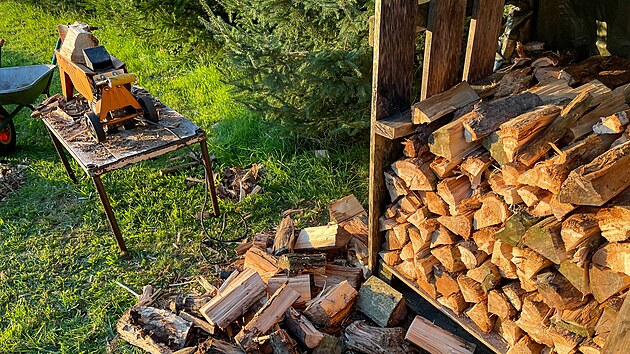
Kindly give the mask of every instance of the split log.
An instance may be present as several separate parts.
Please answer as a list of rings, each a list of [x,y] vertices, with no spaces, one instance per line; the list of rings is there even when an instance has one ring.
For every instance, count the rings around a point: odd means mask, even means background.
[[[355,299],[358,293],[346,280],[342,282],[322,291],[316,298],[309,301],[304,313],[314,324],[321,327],[330,328],[338,326],[349,314]]]
[[[314,274],[314,282],[316,287],[321,288],[338,284],[344,281],[348,281],[351,286],[356,289],[359,287],[363,271],[361,268],[355,267],[343,266],[332,264],[326,264],[324,274]]]
[[[467,82],[463,82],[444,92],[432,96],[427,99],[414,104],[412,108],[414,124],[430,123],[448,114],[453,112],[457,109],[479,100],[480,98]]]
[[[546,130],[535,139],[531,141],[523,148],[518,157],[518,161],[527,166],[532,166],[551,149],[550,143],[554,143],[563,137],[569,127],[573,125],[589,108],[593,98],[589,93],[586,92],[579,95],[564,108],[559,116],[550,124]]]
[[[508,350],[506,354],[535,354],[542,353],[544,346],[532,340],[529,336],[525,335],[513,346]]]
[[[448,204],[435,192],[425,192],[425,203],[429,210],[431,212],[435,214],[445,216],[450,215],[449,208]]]
[[[521,244],[521,238],[529,228],[536,224],[540,220],[532,216],[525,211],[521,211],[509,217],[505,222],[505,226],[494,234],[495,238],[511,246],[516,246]]]
[[[235,337],[235,341],[246,351],[251,351],[257,348],[258,346],[254,339],[265,334],[282,318],[289,307],[302,295],[285,284],[280,287],[254,316],[252,320],[247,323]]]
[[[187,295],[185,296],[177,296],[170,302],[169,307],[170,310],[175,313],[179,313],[180,311],[184,311],[192,313],[201,314],[199,311],[211,298],[210,296],[202,295],[203,296],[193,295]]]
[[[185,320],[191,323],[195,326],[199,328],[203,331],[212,336],[215,332],[215,328],[207,322],[206,321],[196,317],[182,310],[179,314],[180,317]]]
[[[315,327],[307,318],[291,307],[286,311],[285,318],[285,323],[290,332],[304,345],[308,348],[312,349],[318,346],[324,337],[324,335],[318,330]]]
[[[559,354],[571,354],[576,352],[578,344],[584,339],[582,337],[563,328],[552,326],[550,330],[551,337],[553,341],[554,345],[554,350]]]
[[[277,258],[258,247],[252,247],[245,253],[244,263],[244,267],[255,270],[261,277],[265,282],[279,272],[278,262]]]
[[[553,340],[550,335],[545,325],[541,325],[540,321],[532,320],[529,315],[523,315],[523,312],[518,320],[514,321],[522,330],[526,332],[531,339],[538,343],[551,347],[553,346]],[[544,307],[548,310],[544,314],[546,315],[549,310],[547,306]],[[527,305],[527,300],[524,304],[524,306]],[[544,321],[548,323],[548,320]]]
[[[630,243],[607,243],[593,254],[592,259],[593,263],[610,269],[616,272],[625,274],[630,276]]]
[[[474,269],[469,270],[466,274],[468,277],[482,284],[482,287],[485,292],[489,292],[492,288],[493,289],[501,282],[502,278],[500,274],[499,270],[490,260],[486,260],[482,265]]]
[[[421,253],[425,255],[429,253],[429,249],[431,245],[431,239],[429,236],[428,240],[420,231],[420,230],[415,227],[411,227],[408,229],[408,233],[414,256],[417,257]]]
[[[481,142],[484,147],[489,153],[492,158],[498,165],[502,167],[510,163],[510,161],[505,151],[504,146],[503,140],[498,134],[498,132],[493,132],[482,139]]]
[[[454,245],[445,245],[431,249],[431,254],[437,258],[447,271],[453,273],[467,269],[461,260],[458,248]]]
[[[267,287],[265,283],[257,272],[252,269],[246,269],[239,274],[224,288],[219,290],[216,296],[203,306],[200,310],[201,313],[211,325],[224,329],[237,318],[245,314],[250,307],[263,296]]]
[[[437,194],[448,204],[451,215],[457,215],[459,212],[459,207],[461,203],[472,195],[471,185],[468,179],[464,177],[451,177],[443,180],[437,184]]]
[[[362,321],[355,321],[346,328],[344,332],[344,339],[348,349],[359,353],[372,354],[404,354],[409,353],[413,350],[404,340],[405,330],[399,327],[391,328],[382,328],[370,326]]]
[[[480,209],[474,212],[473,223],[474,230],[478,230],[490,226],[503,224],[512,213],[510,211],[502,198],[493,193],[485,194],[480,200],[483,206]]]
[[[440,264],[440,261],[436,257],[431,254],[427,255],[427,256],[415,259],[414,264],[416,268],[417,274],[424,279],[428,279],[432,273],[435,265]]]
[[[431,170],[428,163],[424,160],[420,158],[411,158],[409,159],[404,159],[398,160],[392,164],[392,168],[398,177],[402,179],[410,190],[432,191],[436,188],[437,178]]]
[[[404,156],[413,158],[418,157],[428,151],[427,139],[422,137],[418,134],[414,134],[404,140],[403,145],[403,154]]]
[[[523,302],[523,298],[526,293],[520,286],[520,282],[516,281],[512,281],[501,287],[502,292],[507,298],[515,309],[520,312],[522,308]]]
[[[430,247],[433,248],[445,245],[452,245],[458,242],[460,238],[456,235],[451,232],[444,226],[440,225],[431,235],[431,242]]]
[[[442,296],[436,299],[442,305],[454,312],[455,314],[460,315],[470,306],[465,300],[460,292],[451,295],[447,297]]]
[[[405,301],[402,294],[377,277],[371,276],[360,288],[357,303],[357,308],[378,325],[382,327],[389,327],[399,325],[406,317],[407,311]]]
[[[448,273],[442,265],[436,265],[433,272],[435,277],[435,283],[437,290],[442,296],[447,297],[460,292],[460,289],[456,279],[458,275]]]
[[[499,334],[504,338],[510,347],[514,347],[521,338],[523,337],[524,333],[520,327],[518,327],[514,321],[507,319],[505,320],[497,319],[497,325]]]
[[[456,169],[458,169],[460,164],[461,164],[462,160],[450,161],[442,157],[436,157],[430,164],[431,170],[441,179],[453,176]]]
[[[598,237],[600,233],[599,225],[594,213],[577,213],[572,215],[562,223],[561,236],[565,246],[565,249],[569,252],[575,249],[580,245],[594,237]]]
[[[521,94],[489,102],[483,102],[476,106],[474,110],[462,117],[463,119],[464,135],[467,142],[477,141],[498,129],[501,124],[530,110],[535,107],[543,105],[543,101],[537,95],[527,92]]]
[[[117,323],[116,328],[119,335],[126,341],[150,353],[157,354],[167,354],[185,347],[192,324],[178,316],[168,311],[146,306],[135,306],[126,311]]]
[[[547,271],[536,275],[536,285],[543,301],[551,308],[562,310],[567,309],[574,309],[584,304],[584,295],[577,289],[563,276],[559,273],[552,271]]]
[[[416,282],[421,289],[429,296],[434,299],[437,299],[438,296],[436,287],[435,286],[435,282],[434,278],[431,274],[428,278],[424,278],[420,277],[419,276]]]
[[[558,195],[558,201],[565,203],[584,205],[601,206],[621,192],[626,188],[630,186],[630,175],[625,171],[630,163],[630,142],[629,142],[611,149],[597,157],[591,162],[571,172],[562,185],[561,191]]]
[[[450,161],[455,161],[463,159],[471,153],[478,149],[482,145],[479,143],[469,143],[462,139],[464,135],[464,129],[462,123],[469,118],[465,115],[434,131],[429,138],[429,148],[432,154],[445,158]]]
[[[350,240],[351,236],[337,224],[329,224],[329,225],[317,227],[311,227],[302,229],[298,236],[294,245],[294,249],[302,251],[309,250],[326,250],[344,247]]]
[[[390,251],[401,250],[404,246],[407,243],[401,242],[400,242],[396,234],[393,230],[387,230],[384,237],[385,242],[383,243],[382,248],[382,249],[386,251]]]
[[[401,248],[410,241],[409,233],[409,229],[413,226],[409,223],[403,223],[394,227],[392,231],[398,242],[398,243],[401,247]]]
[[[488,180],[489,183],[493,192],[497,194],[502,196],[507,204],[511,205],[515,205],[521,203],[522,201],[521,197],[518,194],[518,190],[519,186],[510,186],[506,184],[501,172],[493,173]]]
[[[571,261],[575,263],[580,267],[587,267],[591,261],[591,257],[594,252],[603,244],[605,240],[600,237],[592,237],[576,247]]]
[[[522,184],[518,180],[522,174],[528,170],[529,168],[519,162],[515,162],[513,163],[505,164],[501,166],[501,172],[504,182],[508,185],[515,186],[519,186]]]
[[[426,206],[423,206],[419,208],[414,212],[407,218],[407,221],[417,228],[421,228],[420,227],[425,220],[431,216],[430,212]],[[411,239],[411,234],[410,237]]]
[[[630,237],[630,188],[626,188],[626,190],[613,199],[606,207],[602,208],[597,212],[596,216],[601,233],[609,242],[622,242],[628,240]]]
[[[389,170],[384,172],[384,179],[386,188],[390,197],[391,201],[395,201],[401,196],[406,195],[411,192],[407,187],[404,181],[399,177],[392,171]]]
[[[471,303],[476,303],[484,301],[487,301],[487,295],[480,283],[470,278],[463,274],[460,274],[457,278],[457,283],[461,291],[463,297],[466,302]]]
[[[585,296],[590,294],[590,285],[588,275],[588,267],[578,265],[578,264],[569,260],[564,260],[560,265],[557,270],[577,289]]]
[[[531,279],[543,269],[549,267],[552,263],[550,260],[542,256],[535,251],[527,248],[513,247],[513,255],[512,262],[516,265],[517,269],[517,276],[520,271],[525,278],[526,279]]]
[[[602,315],[602,309],[597,301],[592,300],[586,304],[575,309],[559,311],[556,317],[560,317],[553,322],[557,327],[561,327],[571,332],[584,337],[592,337],[595,332],[596,324]]]
[[[410,242],[403,246],[403,247],[400,252],[400,256],[403,261],[410,261],[414,259],[415,259],[415,253],[413,248],[413,244]]]
[[[615,324],[619,316],[620,311],[625,299],[620,297],[615,297],[608,300],[603,308],[601,308],[599,319],[595,325],[594,332],[595,335],[601,337],[607,337]]]
[[[552,193],[548,191],[541,188],[530,185],[526,185],[518,188],[517,192],[525,204],[532,210],[541,200],[548,198]]]
[[[457,245],[462,263],[465,265],[466,269],[472,269],[477,267],[483,263],[487,259],[488,255],[486,252],[479,250],[477,244],[472,240],[468,240],[457,243]]]
[[[524,68],[513,70],[509,72],[500,80],[499,85],[495,94],[494,93],[494,98],[500,98],[508,96],[516,95],[530,87],[533,78],[533,74],[531,74],[532,69],[529,67],[524,67]]]
[[[560,106],[541,106],[530,112],[525,113],[502,124],[497,133],[500,139],[502,147],[506,155],[508,162],[514,162],[517,155],[521,148],[534,138],[562,112]]]
[[[274,241],[273,249],[273,253],[275,256],[279,256],[283,254],[293,252],[293,246],[295,242],[295,225],[293,221],[290,216],[288,216],[282,219],[277,229]]]
[[[468,317],[480,328],[482,332],[487,333],[491,332],[494,328],[496,318],[490,315],[488,308],[488,304],[485,302],[480,302],[475,304],[471,307],[465,312]]]
[[[295,340],[289,336],[289,335],[286,331],[282,329],[278,329],[278,330],[270,334],[268,341],[273,353],[276,354],[299,354],[300,352],[297,348],[297,344]]]
[[[476,346],[439,327],[428,320],[420,316],[416,316],[410,326],[405,336],[405,339],[419,347],[431,353],[471,354],[475,352]]]
[[[600,121],[593,126],[593,132],[597,134],[618,134],[624,132],[629,122],[630,124],[630,119],[628,115],[629,111],[622,111],[606,117],[600,118]]]
[[[499,227],[488,227],[473,233],[472,238],[479,249],[487,254],[491,254],[493,252],[495,240],[495,234],[499,231]]]
[[[306,273],[311,274],[324,274],[326,270],[326,254],[309,254],[291,253],[289,254],[285,254],[280,257],[277,264],[279,268],[288,271],[289,276],[293,276]]]
[[[579,346],[578,348],[581,354],[599,354],[602,352],[602,348],[593,341],[593,339],[585,339]]]
[[[199,345],[196,354],[206,353],[215,354],[246,354],[240,348],[230,343],[218,339],[210,338]]]
[[[340,337],[324,333],[324,338],[317,347],[313,349],[312,354],[319,354],[340,353],[344,353],[346,350],[346,346],[344,340]]]
[[[311,276],[307,274],[301,275],[289,277],[285,276],[276,276],[269,279],[267,285],[267,294],[271,296],[286,283],[286,286],[291,288],[299,293],[300,297],[295,302],[296,306],[304,305],[307,301],[311,299]]]
[[[517,312],[510,302],[506,295],[502,292],[498,290],[491,290],[488,294],[488,299],[487,303],[488,307],[488,312],[497,315],[500,320],[503,321],[512,319],[516,314]]]
[[[379,252],[379,254],[385,263],[390,266],[394,266],[402,262],[402,260],[399,255],[399,251],[395,250],[393,251],[383,251]]]
[[[554,157],[542,163],[536,165],[519,177],[519,182],[527,185],[540,187],[556,194],[560,192],[562,184],[573,170],[591,161],[601,154],[608,150],[614,140],[614,136],[607,136],[589,135],[588,137],[562,150],[562,154]]]
[[[508,244],[498,240],[494,243],[494,248],[491,257],[491,262],[496,265],[499,269],[500,273],[503,278],[512,279],[517,279],[516,269],[516,265],[512,262],[513,252],[513,247]]]
[[[576,141],[588,134],[592,133],[594,125],[599,121],[600,117],[605,117],[621,111],[630,109],[630,107],[626,104],[624,95],[612,95],[610,99],[604,101],[592,111],[579,118],[576,124],[570,127],[567,133],[568,141]]]
[[[551,193],[546,193],[536,204],[535,206],[528,208],[528,212],[533,216],[538,217],[545,217],[554,215],[554,209],[551,204],[552,202],[551,200],[553,196]]]
[[[487,152],[485,153],[477,153],[465,158],[461,164],[460,169],[462,173],[469,177],[472,189],[476,189],[481,183],[482,178],[484,173],[492,164],[492,160]]]
[[[403,261],[394,268],[400,272],[400,273],[408,279],[412,280],[416,280],[418,277],[417,269],[415,263],[415,261]]]
[[[544,219],[527,230],[521,239],[522,243],[554,263],[559,264],[568,258],[565,247],[561,237],[560,232],[562,225],[555,217],[550,217],[545,219]]]
[[[330,216],[330,220],[335,223],[340,224],[357,216],[361,214],[366,212],[362,205],[359,202],[353,194],[351,194],[333,203],[328,206]]]

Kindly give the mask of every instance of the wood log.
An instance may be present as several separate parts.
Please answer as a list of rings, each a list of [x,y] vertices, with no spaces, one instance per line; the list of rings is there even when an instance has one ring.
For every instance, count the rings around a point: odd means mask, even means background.
[[[516,269],[516,265],[512,262],[513,252],[513,247],[508,244],[498,240],[494,243],[494,248],[491,257],[491,262],[496,265],[499,269],[500,273],[503,278],[512,279],[517,279]]]
[[[459,167],[462,161],[463,160],[449,161],[442,157],[436,157],[430,164],[431,170],[436,174],[438,178],[442,179],[454,176],[455,172]]]
[[[565,247],[560,234],[562,223],[558,221],[555,217],[550,217],[545,219],[544,219],[527,230],[521,239],[521,243],[527,246],[551,261],[556,264],[559,264],[568,258]]]
[[[332,264],[326,264],[324,274],[315,274],[313,278],[316,287],[321,288],[338,284],[344,281],[348,281],[353,288],[358,289],[360,284],[363,272],[361,268],[357,267],[344,266]]]
[[[614,297],[606,301],[605,305],[599,306],[600,312],[599,318],[594,326],[594,331],[590,334],[602,338],[607,338],[619,317],[619,313],[624,302],[624,299],[620,297]]]
[[[448,297],[461,291],[460,290],[457,280],[457,274],[451,274],[446,271],[444,267],[440,265],[435,265],[433,273],[435,277],[435,283],[438,293],[445,297]]]
[[[330,224],[325,226],[304,228],[299,234],[294,245],[294,249],[297,251],[314,250],[327,250],[344,247],[350,241],[351,236],[337,224]]]
[[[308,348],[312,349],[318,346],[324,337],[324,335],[318,330],[315,327],[307,318],[291,307],[286,311],[285,318],[285,323],[287,328],[294,336],[297,339]]]
[[[569,260],[564,260],[560,265],[557,270],[577,289],[585,296],[590,294],[590,285],[588,275],[588,267],[578,265],[578,264]]]
[[[261,277],[265,282],[276,274],[280,271],[278,264],[278,259],[264,250],[258,247],[252,247],[245,253],[244,263],[244,267],[255,270]]]
[[[268,341],[273,353],[276,354],[298,354],[300,353],[297,348],[297,344],[295,340],[289,336],[289,334],[284,329],[279,329],[269,335]]]
[[[563,276],[559,273],[554,271],[547,271],[536,275],[536,285],[543,300],[549,307],[560,310],[577,308],[585,303],[583,294],[577,289]]]
[[[525,204],[530,208],[534,207],[542,200],[549,197],[552,193],[541,188],[529,185],[525,185],[518,188],[517,192]]]
[[[602,309],[597,301],[591,299],[588,303],[575,309],[560,311],[556,314],[560,317],[554,321],[552,318],[552,320],[557,327],[561,327],[571,332],[584,337],[592,337],[595,332],[596,323],[602,314]]]
[[[515,186],[519,186],[522,184],[518,180],[523,173],[529,169],[528,167],[524,165],[519,162],[515,162],[513,163],[505,164],[501,166],[501,172],[504,182],[508,185]]]
[[[597,157],[591,162],[574,170],[563,183],[558,198],[559,202],[582,205],[586,205],[601,206],[621,192],[626,188],[630,186],[630,174],[624,172],[630,162],[630,142],[629,142],[611,149]]]
[[[535,206],[528,208],[528,212],[533,216],[542,218],[554,215],[554,209],[551,204],[552,202],[551,200],[553,196],[551,193],[546,193],[536,204]]]
[[[550,333],[554,344],[554,350],[559,354],[571,354],[576,352],[578,344],[584,339],[580,336],[565,329],[560,327],[552,326],[550,329]]]
[[[472,238],[479,249],[487,254],[491,254],[493,252],[495,240],[496,240],[494,235],[499,231],[499,227],[489,227],[484,229],[477,231],[473,233]]]
[[[599,209],[596,215],[599,227],[601,230],[601,235],[606,238],[609,242],[622,242],[628,240],[630,237],[630,188],[626,188],[626,190],[613,199],[606,207]]]
[[[450,215],[457,215],[459,212],[459,207],[461,203],[472,195],[471,185],[468,179],[460,177],[454,177],[445,179],[437,184],[437,193],[449,206]]]
[[[523,67],[525,68],[516,69],[509,72],[500,80],[499,85],[495,94],[494,93],[494,98],[502,98],[508,96],[516,95],[530,87],[533,76],[531,73],[532,69],[529,67]]]
[[[116,327],[117,331],[121,338],[133,345],[138,347],[150,353],[160,354],[171,353],[177,350],[183,349],[186,345],[192,324],[178,316],[168,311],[146,306],[134,306],[125,312],[118,321]]]
[[[238,347],[230,343],[217,339],[213,338],[209,338],[198,346],[196,354],[204,353],[219,354],[245,354],[245,352]]]
[[[326,258],[326,254],[308,254],[292,253],[290,254],[285,254],[280,257],[277,264],[279,268],[287,271],[290,276],[293,276],[301,274],[325,274]]]
[[[442,305],[449,309],[456,314],[461,315],[470,305],[465,300],[461,293],[456,293],[451,295],[447,297],[442,296],[437,298],[437,301]]]
[[[347,349],[361,353],[372,354],[405,354],[411,352],[412,348],[404,340],[405,330],[399,327],[391,328],[384,328],[369,326],[363,321],[355,321],[348,326],[344,332],[344,338]]]
[[[488,312],[497,315],[500,320],[503,321],[513,319],[517,312],[515,308],[514,308],[505,294],[499,290],[491,290],[488,294],[488,299],[487,303],[488,307]]]
[[[241,330],[235,337],[235,341],[246,351],[250,351],[255,350],[258,346],[254,339],[268,333],[275,324],[283,317],[285,312],[300,298],[301,294],[286,284],[278,288],[260,310],[258,310],[254,316]]]
[[[355,299],[358,293],[346,280],[342,282],[322,291],[316,298],[308,302],[304,314],[316,325],[322,327],[329,328],[338,326],[349,314]]]
[[[557,199],[557,195],[553,195],[551,199],[548,203],[551,208],[552,208],[553,214],[558,220],[562,220],[569,214],[574,211],[578,206],[566,203],[560,203]]]
[[[544,346],[532,340],[529,336],[525,335],[513,346],[508,350],[506,354],[529,354],[542,353]]]
[[[399,177],[392,171],[384,171],[384,179],[386,188],[390,197],[391,201],[396,201],[400,197],[406,195],[411,192],[407,187],[404,181]]]
[[[379,254],[385,263],[390,266],[394,266],[402,262],[402,260],[399,255],[399,251],[395,250],[391,251],[383,251],[379,252]]]
[[[499,136],[498,132],[493,132],[487,136],[482,139],[481,142],[484,147],[489,153],[491,157],[498,165],[502,167],[510,163],[510,162],[504,148],[504,144],[503,139]]]
[[[425,159],[419,158],[412,158],[408,159],[403,159],[395,161],[391,166],[396,175],[402,179],[410,190],[432,191],[436,189],[437,178],[431,170],[429,165]]]
[[[628,115],[628,111],[623,111],[604,117],[600,118],[600,121],[596,123],[593,127],[593,132],[596,134],[618,134],[624,132],[629,122],[630,124],[630,119]]]
[[[201,315],[199,311],[211,298],[210,296],[202,295],[203,296],[193,295],[187,295],[183,296],[177,296],[170,302],[169,307],[170,310],[175,313],[179,313],[180,311],[184,311]]]
[[[562,223],[561,236],[567,252],[574,251],[577,247],[593,237],[598,237],[600,233],[599,225],[594,213],[577,213],[572,215]]]
[[[610,269],[616,272],[625,274],[630,276],[630,243],[607,243],[595,252],[592,257],[593,263]]]
[[[424,235],[420,231],[420,230],[415,227],[409,227],[408,233],[412,247],[413,253],[416,258],[421,252],[424,256],[429,253],[431,244],[431,238],[426,239]]]
[[[472,154],[464,159],[460,166],[460,169],[463,174],[469,177],[472,189],[477,189],[481,183],[484,172],[492,165],[492,160],[489,153],[485,152],[478,152]]]
[[[506,156],[508,162],[514,162],[517,155],[521,148],[534,138],[561,113],[561,109],[559,106],[548,105],[539,107],[530,112],[527,112],[502,124],[497,133]]]
[[[263,296],[267,287],[265,283],[257,272],[252,269],[247,268],[237,275],[234,279],[230,281],[229,285],[222,289],[220,288],[216,296],[203,306],[200,311],[206,320],[212,325],[224,329],[237,318],[242,315],[257,301]]]
[[[397,240],[399,245],[401,245],[401,248],[410,241],[409,233],[409,229],[413,226],[409,223],[405,222],[394,227],[392,231]]]
[[[523,302],[523,298],[526,293],[521,287],[520,282],[516,281],[512,281],[501,287],[503,293],[507,298],[515,309],[520,312],[522,308]]]
[[[468,317],[480,328],[482,332],[487,333],[491,332],[494,329],[496,318],[490,315],[488,311],[488,304],[485,302],[478,302],[471,307],[465,312]]]
[[[463,82],[454,86],[450,89],[441,93],[432,96],[425,100],[419,102],[412,105],[413,120],[414,124],[430,123],[454,111],[480,99],[476,93],[467,82]]]
[[[571,261],[575,263],[580,267],[587,267],[591,260],[591,255],[603,244],[605,240],[600,237],[594,237],[587,240],[581,244],[573,251],[574,253]]]
[[[330,220],[335,223],[340,224],[361,214],[366,212],[355,196],[352,194],[336,201],[328,206],[330,216]]]
[[[513,96],[489,102],[483,102],[476,106],[474,110],[462,117],[463,119],[464,135],[467,142],[477,141],[498,129],[499,126],[507,121],[528,111],[535,107],[543,105],[543,101],[537,95],[528,92]]]
[[[405,301],[402,294],[377,277],[371,276],[360,288],[357,303],[357,308],[378,325],[382,327],[390,327],[398,325],[405,320],[407,312]]]
[[[519,271],[521,272],[523,276],[527,279],[531,279],[543,269],[549,267],[552,263],[550,260],[542,256],[535,251],[528,248],[513,247],[513,255],[512,262],[516,265],[517,269],[517,276]]]
[[[413,261],[404,261],[397,265],[395,268],[397,270],[404,276],[408,279],[412,280],[416,280],[418,277],[417,269],[415,264],[415,260]]]
[[[267,283],[267,292],[268,296],[271,296],[286,283],[286,285],[299,293],[300,297],[296,300],[295,305],[298,306],[304,305],[307,301],[311,299],[311,277],[308,273],[303,275],[293,276],[289,277],[281,275],[276,276],[269,279]]]
[[[452,245],[458,242],[460,239],[459,237],[451,232],[446,228],[441,225],[431,234],[431,242],[430,247],[433,248],[445,245]]]
[[[591,161],[601,154],[608,150],[614,140],[614,136],[607,136],[589,135],[588,137],[562,150],[562,154],[554,157],[542,163],[536,165],[519,177],[519,182],[527,185],[540,187],[556,194],[560,192],[562,184],[573,170]]]
[[[507,205],[501,197],[493,193],[489,193],[480,198],[483,207],[474,212],[473,223],[474,230],[478,230],[490,226],[503,224],[511,214],[512,214]]]
[[[419,134],[414,134],[407,138],[403,142],[403,155],[407,157],[415,158],[420,156],[426,152],[428,152],[428,140],[424,137]]]
[[[436,287],[435,286],[435,280],[432,274],[427,278],[424,278],[419,276],[416,282],[421,289],[429,296],[434,299],[437,299],[438,296]]]
[[[464,135],[464,129],[462,124],[468,117],[464,115],[434,131],[429,138],[429,148],[430,152],[438,156],[445,158],[450,161],[457,161],[462,159],[482,146],[480,143],[469,143],[465,140],[461,139]]]
[[[488,255],[486,252],[479,250],[477,244],[472,240],[468,240],[457,243],[457,245],[462,263],[465,265],[466,269],[472,269],[477,267],[483,263],[488,257]]]
[[[518,327],[514,321],[508,319],[504,320],[497,319],[497,325],[499,334],[504,338],[510,347],[514,347],[521,338],[523,337],[524,333],[520,327]]]
[[[407,218],[407,222],[411,223],[417,229],[421,227],[425,220],[431,216],[430,212],[426,206],[423,206],[419,208],[414,212]],[[411,239],[411,234],[410,237]]]
[[[581,354],[600,354],[602,349],[599,345],[598,345],[591,339],[585,339],[579,346],[578,348]]]
[[[471,303],[476,303],[484,301],[487,301],[487,295],[480,283],[470,278],[463,274],[460,274],[457,278],[457,283],[459,287],[463,297],[466,302]]]
[[[562,111],[560,115],[550,124],[546,130],[535,139],[531,141],[523,148],[518,157],[518,161],[527,166],[532,166],[551,149],[550,143],[554,143],[563,137],[569,127],[573,125],[589,108],[593,98],[589,93],[584,92],[571,101]]]
[[[461,260],[458,248],[454,245],[445,245],[431,249],[431,254],[437,258],[447,271],[453,273],[467,269]]]
[[[405,339],[417,346],[431,353],[449,353],[470,354],[474,353],[476,346],[439,327],[428,320],[420,316],[416,316],[406,332]]]
[[[414,262],[418,276],[424,279],[428,279],[432,273],[435,265],[440,264],[440,261],[436,257],[431,254],[423,257],[416,257]]]
[[[210,335],[213,335],[215,331],[214,327],[204,320],[199,318],[184,311],[181,311],[179,314],[180,317],[186,321],[192,323],[195,327],[199,328],[203,331]]]
[[[324,337],[319,346],[313,349],[312,354],[342,353],[346,351],[346,346],[344,340],[340,337],[326,333],[324,333]]]
[[[495,238],[511,246],[516,246],[521,244],[521,238],[529,228],[536,224],[540,219],[532,216],[525,211],[521,211],[514,214],[507,219],[503,228],[498,231],[494,234]]]
[[[385,234],[384,239],[385,241],[382,246],[382,249],[386,251],[391,251],[400,250],[404,247],[405,243],[401,243],[396,235],[393,230],[388,230]]]
[[[485,292],[489,292],[492,288],[493,289],[501,282],[502,278],[500,274],[499,270],[490,260],[486,260],[482,265],[474,269],[468,270],[466,274],[468,277],[482,284],[482,287]]]
[[[506,203],[510,205],[515,205],[521,203],[522,201],[521,197],[518,194],[518,190],[519,186],[510,186],[506,184],[501,172],[493,173],[488,180],[489,183],[493,192],[503,197]]]
[[[595,109],[579,118],[575,125],[570,127],[567,132],[567,140],[572,141],[578,140],[588,134],[592,133],[594,125],[599,121],[600,117],[605,117],[621,111],[630,109],[630,107],[626,104],[624,95],[612,95],[610,99],[606,100],[599,104]]]
[[[524,317],[521,313],[521,317],[515,321],[520,328],[527,333],[530,338],[536,342],[551,347],[553,346],[553,340],[550,335],[546,327],[540,324],[542,323],[529,319],[529,315]]]
[[[542,299],[541,294],[534,292],[529,294],[523,298],[523,305],[521,309],[520,318],[522,320],[540,326],[547,326],[550,322],[550,318],[552,311],[546,304]],[[528,332],[525,328],[524,330]]]
[[[448,204],[435,192],[427,192],[423,195],[425,195],[425,204],[428,208],[430,212],[439,215],[445,216],[450,215],[449,208]]]
[[[400,256],[403,261],[411,261],[416,258],[415,257],[415,253],[413,249],[413,244],[410,242],[403,246],[403,247],[400,252]]]

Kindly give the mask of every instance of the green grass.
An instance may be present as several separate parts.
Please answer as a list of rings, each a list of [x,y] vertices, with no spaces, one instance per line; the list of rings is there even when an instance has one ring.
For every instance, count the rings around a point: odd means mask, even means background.
[[[86,353],[97,352],[134,353],[141,352],[116,338],[115,322],[135,300],[114,283],[119,281],[138,291],[146,284],[162,287],[197,274],[211,276],[215,269],[203,261],[197,250],[198,242],[203,238],[201,228],[194,216],[201,206],[204,192],[201,186],[184,188],[185,176],[202,178],[202,168],[164,177],[159,175],[159,169],[174,163],[166,160],[175,156],[185,160],[187,151],[179,151],[153,161],[141,163],[107,175],[103,178],[124,236],[131,251],[128,258],[121,259],[90,179],[82,178],[76,186],[70,182],[56,155],[42,123],[23,112],[16,119],[18,151],[2,159],[12,163],[27,162],[26,183],[0,205],[0,353]],[[254,162],[264,165],[263,192],[240,203],[221,202],[221,210],[236,210],[249,216],[250,233],[270,229],[278,223],[282,211],[289,208],[303,208],[307,211],[296,219],[300,227],[327,221],[326,204],[352,192],[365,202],[367,198],[367,171],[368,151],[365,144],[352,147],[330,147],[330,159],[315,158],[313,152],[299,149],[302,137],[289,134],[283,127],[260,119],[258,115],[243,108],[231,99],[229,87],[223,84],[213,58],[201,57],[185,60],[173,57],[165,50],[145,42],[130,30],[131,26],[69,12],[60,15],[16,1],[2,1],[0,5],[0,37],[8,40],[2,52],[2,66],[24,65],[49,62],[56,39],[56,24],[81,20],[101,27],[97,35],[110,52],[124,61],[139,77],[140,84],[209,132],[210,151],[217,158],[215,171],[231,166],[249,167]],[[56,76],[52,90],[58,92],[59,84]],[[210,221],[208,227],[212,230],[216,224]],[[199,290],[192,286],[185,291]],[[228,230],[235,235],[240,230]]]

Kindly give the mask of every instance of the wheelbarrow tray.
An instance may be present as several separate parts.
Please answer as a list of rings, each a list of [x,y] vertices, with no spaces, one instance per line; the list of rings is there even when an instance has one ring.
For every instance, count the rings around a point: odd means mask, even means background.
[[[47,91],[50,80],[56,66],[54,65],[43,64],[40,65],[0,68],[0,105],[30,105],[43,93]]]

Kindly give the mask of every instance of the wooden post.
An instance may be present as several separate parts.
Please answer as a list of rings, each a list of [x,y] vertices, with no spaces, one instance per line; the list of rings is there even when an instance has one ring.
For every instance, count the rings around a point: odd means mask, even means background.
[[[492,73],[494,65],[495,54],[497,49],[499,32],[501,27],[504,4],[504,0],[475,0],[471,19],[464,65],[463,78],[464,81],[475,82]]]
[[[370,176],[369,187],[369,232],[368,247],[370,251],[369,268],[374,271],[377,265],[377,257],[382,242],[378,231],[379,227],[378,221],[386,193],[383,172],[398,145],[394,142],[377,134],[375,128],[376,122],[397,113],[409,110],[411,97],[415,41],[416,18],[418,9],[417,1],[409,0],[376,0],[375,15],[373,74],[373,92],[371,110]]]

